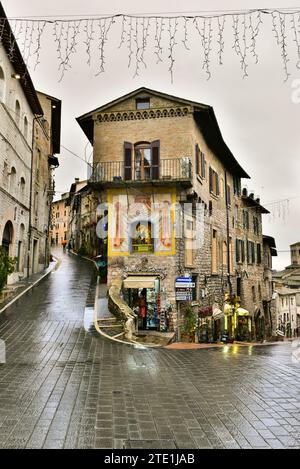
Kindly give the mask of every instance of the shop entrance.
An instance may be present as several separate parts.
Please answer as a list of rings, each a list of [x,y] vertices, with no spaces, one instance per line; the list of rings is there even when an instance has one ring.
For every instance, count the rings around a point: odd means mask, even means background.
[[[127,278],[124,282],[124,298],[127,303],[138,316],[138,330],[160,330],[160,290],[159,279],[155,277],[136,277],[132,276]]]

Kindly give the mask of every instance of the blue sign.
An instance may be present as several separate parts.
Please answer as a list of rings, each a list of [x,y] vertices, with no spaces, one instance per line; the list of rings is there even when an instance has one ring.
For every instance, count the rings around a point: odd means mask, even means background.
[[[190,277],[177,277],[176,279],[176,283],[181,283],[179,282],[185,283],[192,282],[192,278]]]

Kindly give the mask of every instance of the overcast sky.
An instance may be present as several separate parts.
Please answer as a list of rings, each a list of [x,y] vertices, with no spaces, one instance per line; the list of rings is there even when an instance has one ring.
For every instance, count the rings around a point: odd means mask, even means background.
[[[93,55],[91,67],[86,64],[85,48],[79,45],[77,54],[73,57],[72,67],[60,83],[57,67],[56,52],[51,34],[46,35],[42,43],[41,62],[36,71],[30,70],[33,81],[37,89],[62,99],[62,145],[83,158],[88,157],[90,150],[86,148],[87,140],[75,120],[79,116],[139,87],[144,86],[213,106],[225,141],[251,178],[245,181],[248,189],[255,192],[273,215],[264,217],[264,233],[275,237],[279,256],[273,259],[275,268],[282,268],[290,263],[289,245],[300,240],[300,164],[299,155],[300,145],[299,126],[300,104],[293,100],[293,86],[300,85],[300,71],[295,66],[295,50],[291,52],[290,71],[291,75],[287,83],[283,82],[284,76],[280,53],[271,30],[271,17],[263,18],[264,25],[257,39],[259,59],[259,64],[255,65],[249,57],[249,77],[242,79],[239,60],[233,50],[232,25],[226,22],[224,64],[219,67],[214,46],[212,53],[212,77],[208,81],[202,66],[202,53],[197,35],[189,34],[190,52],[185,49],[179,39],[175,47],[174,82],[170,80],[168,57],[165,53],[163,63],[156,65],[154,55],[146,52],[147,69],[141,69],[141,75],[133,79],[134,70],[127,67],[128,58],[126,48],[118,49],[120,29],[118,24],[114,25],[107,44],[105,73],[96,77],[97,63]],[[225,2],[220,0],[203,0],[199,8],[199,0],[142,2],[134,0],[121,1],[77,0],[42,2],[38,0],[1,0],[8,17],[56,15],[88,15],[118,13],[137,13],[212,10],[224,9]],[[75,177],[86,178],[86,164],[62,148],[59,168],[56,172],[56,190],[67,191]],[[262,7],[261,2],[227,0],[226,9]],[[275,1],[265,0],[263,7],[269,8],[284,6]],[[271,205],[271,201],[290,198],[289,203]]]

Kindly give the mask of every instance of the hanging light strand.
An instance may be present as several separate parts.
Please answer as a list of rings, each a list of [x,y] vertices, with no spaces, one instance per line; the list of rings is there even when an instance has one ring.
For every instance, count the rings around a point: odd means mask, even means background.
[[[97,64],[96,76],[104,72],[105,54],[110,32],[114,24],[118,23],[120,36],[119,49],[126,43],[129,69],[135,61],[134,76],[139,76],[141,63],[146,70],[150,39],[154,45],[154,54],[157,64],[164,61],[164,50],[168,51],[168,65],[171,81],[174,80],[176,54],[178,43],[187,51],[191,51],[190,40],[195,38],[189,25],[193,25],[199,38],[198,43],[203,56],[201,64],[208,80],[212,74],[212,63],[214,56],[221,66],[224,60],[226,16],[231,18],[231,32],[233,39],[233,51],[239,60],[243,78],[248,77],[248,58],[253,57],[255,65],[259,61],[257,51],[258,38],[263,24],[263,17],[270,17],[270,26],[280,53],[285,82],[290,78],[291,58],[296,55],[295,68],[300,69],[300,9],[283,8],[280,9],[223,10],[212,12],[203,12],[196,15],[188,14],[180,15],[160,14],[129,15],[123,14],[95,16],[90,18],[73,16],[67,19],[50,17],[38,18],[16,18],[9,20],[0,17],[0,42],[5,35],[7,53],[11,61],[15,55],[16,44],[18,44],[25,63],[29,67],[34,64],[34,70],[41,62],[41,51],[43,38],[51,28],[57,54],[58,68],[61,81],[67,71],[71,69],[71,60],[83,44],[87,55],[87,64],[92,67],[92,61]],[[94,61],[96,47],[99,53],[98,59]],[[290,52],[291,47],[296,51],[295,55]]]

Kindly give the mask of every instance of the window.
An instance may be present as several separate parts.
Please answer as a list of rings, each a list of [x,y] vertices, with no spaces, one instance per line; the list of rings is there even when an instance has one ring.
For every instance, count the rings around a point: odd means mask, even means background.
[[[245,258],[245,249],[244,240],[242,240],[236,239],[236,261],[237,263],[242,262],[244,262]]]
[[[139,110],[149,109],[150,107],[150,98],[139,98],[137,99],[136,100],[136,109]]]
[[[252,286],[252,299],[254,303],[256,300],[256,295],[255,286]]]
[[[227,246],[227,242],[224,241],[223,244],[223,253],[222,251],[223,259],[223,266],[226,267],[227,267],[228,263],[228,259]]]
[[[192,215],[184,214],[185,220],[185,229],[184,233],[185,241],[185,265],[191,267],[193,266],[193,244],[194,230],[195,222],[193,219]]]
[[[9,191],[12,195],[13,194],[16,188],[16,169],[13,167],[12,166],[9,176]]]
[[[144,146],[140,145],[135,148],[135,180],[147,180],[151,179],[151,165],[152,167],[151,160],[151,150],[150,146]]]
[[[259,244],[257,244],[257,264],[261,264],[261,245]]]
[[[259,221],[258,217],[254,216],[253,217],[253,230],[255,235],[259,235]]]
[[[217,173],[210,167],[209,170],[209,185],[210,193],[211,193],[217,196],[219,195],[219,178]]]
[[[200,145],[196,144],[195,149],[196,168],[196,174],[202,177],[203,178],[205,178],[205,171],[206,165],[204,152],[200,151],[199,146]]]
[[[231,204],[231,190],[229,185],[227,185],[226,200],[227,205],[230,206]]]
[[[2,101],[3,103],[5,96],[5,78],[4,73],[2,68],[0,66],[0,101]]]
[[[243,211],[243,228],[245,229],[249,229],[249,214],[247,210],[245,208]]]
[[[220,193],[222,198],[226,197],[225,196],[225,191],[224,180],[221,176],[220,181]]]
[[[22,177],[21,176],[20,183],[20,196],[21,202],[23,202],[24,204],[25,188],[25,179]]]
[[[242,195],[241,194],[241,179],[239,177],[235,176],[234,176],[233,180],[234,190],[234,194],[238,196]]]
[[[20,119],[21,111],[20,104],[18,100],[16,100],[15,107],[15,119],[18,126],[20,125]]]
[[[294,299],[292,296],[290,300],[291,301],[291,305],[294,305]]]
[[[26,115],[24,118],[24,136],[27,141],[28,138],[28,121]]]
[[[261,300],[262,299],[261,286],[259,283],[258,288],[258,292],[259,300]]]
[[[230,266],[229,264],[231,274],[233,271],[233,253],[232,238],[230,238],[229,241],[229,258]]]
[[[282,307],[284,307],[284,299],[283,298],[281,299]]]
[[[217,235],[217,231],[213,229],[212,236],[212,273],[218,273],[218,259],[217,246],[218,242]]]
[[[249,264],[253,264],[255,261],[255,243],[251,241],[247,241],[247,263]]]
[[[134,146],[134,155],[132,156],[133,145],[128,142],[124,142],[124,179],[127,180],[158,180],[160,176],[160,141],[158,140],[150,143],[144,142],[139,143]]]

